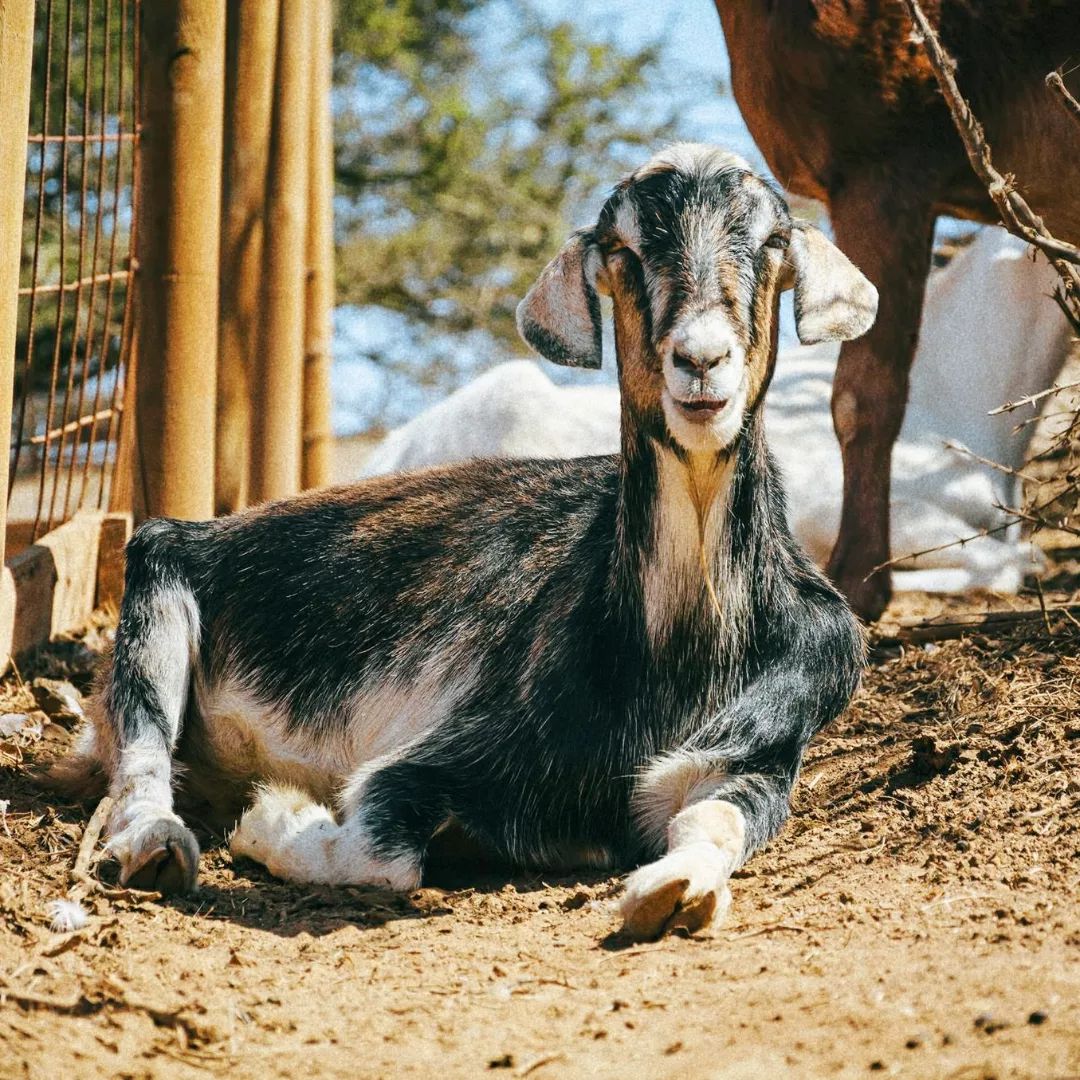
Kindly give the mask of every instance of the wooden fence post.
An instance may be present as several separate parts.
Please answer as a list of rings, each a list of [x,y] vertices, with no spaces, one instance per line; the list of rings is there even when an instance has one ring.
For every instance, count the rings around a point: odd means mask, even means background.
[[[138,359],[136,375],[137,458],[141,482],[136,485],[136,515],[205,519],[213,515],[215,410],[218,331],[218,270],[220,230],[225,32],[225,0],[155,0],[142,5],[141,54],[142,129],[140,142],[138,247]]]
[[[302,481],[304,488],[326,486],[332,479],[331,377],[332,316],[334,303],[334,253],[333,220],[334,171],[331,101],[332,71],[332,23],[331,0],[312,0],[312,14],[309,176],[307,238],[307,286],[306,290]]]
[[[228,0],[220,301],[220,322],[215,481],[215,513],[231,513],[247,506],[251,440],[252,376],[260,311],[263,265],[264,225],[279,14],[279,0]]]
[[[289,496],[301,488],[301,461],[305,292],[310,78],[310,12],[307,0],[281,0],[264,243],[263,298],[253,387],[251,497],[254,502]]]
[[[0,136],[0,432],[4,433],[4,446],[8,445],[11,421],[18,314],[18,293],[22,240],[31,82],[34,11],[34,0],[0,0]],[[8,483],[8,462],[5,456],[0,472],[0,567],[4,561]]]

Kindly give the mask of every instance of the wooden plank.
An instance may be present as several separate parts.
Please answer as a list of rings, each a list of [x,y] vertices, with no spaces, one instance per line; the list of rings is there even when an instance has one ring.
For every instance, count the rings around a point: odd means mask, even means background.
[[[131,514],[81,510],[73,519],[55,529],[9,560],[0,577],[0,670],[6,669],[11,659],[41,645],[60,634],[83,629],[96,607],[109,604],[118,608],[123,593],[124,548],[132,530]]]
[[[123,595],[125,566],[124,551],[133,526],[131,513],[109,513],[103,516],[100,534],[95,607],[110,607],[118,612]]]
[[[51,531],[10,561],[8,565],[14,584],[13,626],[9,653],[17,655],[61,633],[81,628],[94,609],[97,592],[98,562],[103,514],[99,511],[81,511],[70,521]]]

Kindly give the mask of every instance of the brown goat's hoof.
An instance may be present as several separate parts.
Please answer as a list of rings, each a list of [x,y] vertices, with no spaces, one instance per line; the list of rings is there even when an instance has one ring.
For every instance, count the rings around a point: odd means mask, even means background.
[[[135,889],[158,892],[164,895],[177,895],[192,891],[196,884],[199,859],[199,847],[193,835],[180,821],[161,819],[140,832],[138,847],[126,858],[121,854],[121,885]]]
[[[653,940],[675,930],[696,932],[723,918],[732,902],[727,882],[727,864],[711,844],[695,844],[672,852],[655,862],[642,867],[630,875],[621,905],[624,935],[635,940]]]

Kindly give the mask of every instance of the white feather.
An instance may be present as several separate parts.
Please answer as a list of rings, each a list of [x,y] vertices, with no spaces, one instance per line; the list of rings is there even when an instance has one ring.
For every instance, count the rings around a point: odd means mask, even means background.
[[[79,901],[66,898],[57,898],[47,902],[45,907],[46,913],[50,920],[50,929],[56,933],[67,933],[82,929],[88,923],[89,915]]]

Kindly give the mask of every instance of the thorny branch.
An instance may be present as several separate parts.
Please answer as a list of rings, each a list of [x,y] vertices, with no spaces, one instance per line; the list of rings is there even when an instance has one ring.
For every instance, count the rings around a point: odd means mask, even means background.
[[[1076,388],[1080,388],[1080,381],[1061,385],[1056,384],[1049,388],[1034,394],[1028,395],[1013,402],[1009,402],[990,411],[988,415],[997,415],[1013,411],[1027,405],[1032,405],[1049,396]]]
[[[1007,228],[1047,254],[1064,283],[1065,309],[1078,333],[1080,327],[1080,249],[1053,236],[1040,218],[1017,191],[1011,179],[997,171],[982,127],[959,89],[954,76],[956,64],[944,47],[917,0],[904,0],[932,67],[974,171],[984,183]]]
[[[1059,95],[1058,99],[1067,112],[1080,124],[1080,102],[1070,93],[1058,71],[1053,71],[1046,78],[1046,83],[1048,87]]]

